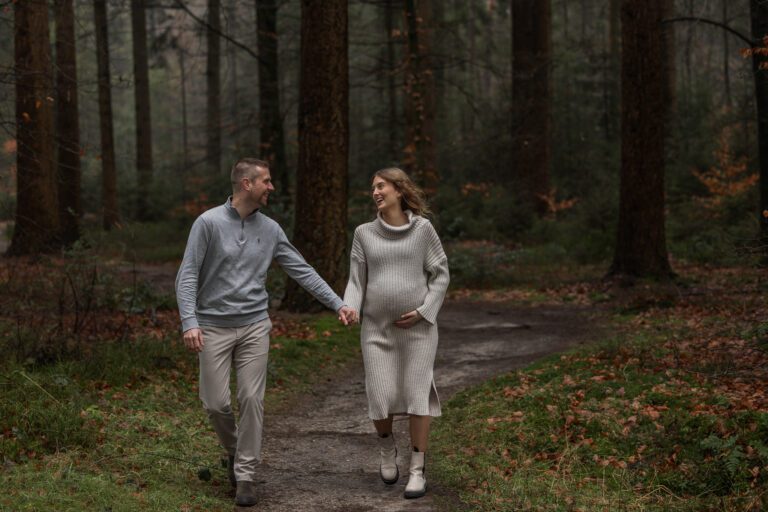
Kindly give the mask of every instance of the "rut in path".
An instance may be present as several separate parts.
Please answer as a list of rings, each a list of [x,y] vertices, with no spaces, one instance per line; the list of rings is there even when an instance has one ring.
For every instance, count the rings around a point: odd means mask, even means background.
[[[407,419],[395,419],[395,435],[399,452],[400,482],[388,487],[379,479],[376,438],[367,415],[362,364],[318,388],[293,409],[281,414],[266,412],[263,455],[257,480],[258,506],[237,510],[342,512],[435,511],[440,501],[453,500],[451,491],[432,484],[426,497],[415,500],[405,500],[402,495],[407,478],[408,450]],[[502,373],[522,367],[539,358],[562,351],[586,339],[588,323],[584,309],[559,307],[522,308],[496,303],[450,302],[444,306],[439,319],[440,341],[435,369],[436,386],[443,404],[455,392]],[[427,458],[427,478],[429,485],[429,462]]]

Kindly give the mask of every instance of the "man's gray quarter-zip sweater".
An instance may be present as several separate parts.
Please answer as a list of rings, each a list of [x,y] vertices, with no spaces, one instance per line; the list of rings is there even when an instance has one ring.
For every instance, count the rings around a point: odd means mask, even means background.
[[[267,272],[274,258],[287,274],[328,308],[337,311],[345,304],[306,261],[289,241],[281,227],[274,221],[257,210],[243,220],[232,205],[230,197],[225,204],[208,210],[198,217],[192,226],[183,259],[176,278],[176,291],[183,331],[201,326],[236,327],[252,324],[268,317],[268,294],[265,287]]]

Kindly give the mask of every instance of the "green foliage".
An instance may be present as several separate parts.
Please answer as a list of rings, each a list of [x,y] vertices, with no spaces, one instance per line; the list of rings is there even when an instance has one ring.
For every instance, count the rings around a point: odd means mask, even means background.
[[[650,510],[701,510],[719,499],[726,510],[740,510],[748,503],[757,504],[768,485],[763,469],[768,463],[765,437],[768,432],[768,413],[744,411],[722,414],[730,409],[730,403],[689,374],[660,369],[654,364],[643,364],[666,357],[663,344],[669,334],[662,329],[655,336],[608,339],[607,343],[549,358],[526,369],[497,378],[452,397],[435,426],[433,468],[444,485],[458,490],[462,499],[477,511],[520,509],[595,510],[601,509]]]
[[[708,211],[695,202],[680,205],[668,221],[668,247],[673,255],[691,262],[719,265],[748,265],[757,263],[757,254],[750,248],[756,246],[759,229],[756,210],[751,206],[758,203],[756,199],[741,196],[725,202],[719,212]]]
[[[29,374],[25,369],[17,366],[7,366],[0,374],[0,452],[5,460],[23,462],[47,452],[65,450],[76,447],[88,447],[93,446],[95,432],[93,427],[87,423],[81,413],[89,399],[70,376],[56,371]]]
[[[225,469],[217,464],[221,451],[197,397],[197,356],[180,345],[174,332],[162,340],[144,338],[128,343],[104,343],[97,345],[89,358],[27,368],[6,363],[0,371],[0,449],[6,468],[0,477],[7,492],[0,493],[0,510],[37,510],[49,508],[55,498],[55,509],[65,511],[117,509],[126,511],[195,509],[216,511],[232,507]],[[332,314],[293,319],[296,324],[288,334],[274,337],[270,354],[271,372],[266,399],[270,411],[284,407],[314,384],[334,377],[342,366],[359,356],[359,329],[340,326]]]

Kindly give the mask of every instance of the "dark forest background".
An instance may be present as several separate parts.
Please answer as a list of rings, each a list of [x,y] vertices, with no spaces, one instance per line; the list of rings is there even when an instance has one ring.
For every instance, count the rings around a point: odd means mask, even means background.
[[[508,371],[447,400],[431,441],[431,492],[449,509],[458,497],[470,510],[768,510],[768,279],[768,0],[0,0],[0,254],[0,464],[0,508],[11,510],[219,510],[232,505],[225,470],[197,398],[197,355],[182,348],[173,282],[193,219],[230,195],[229,168],[245,155],[269,160],[276,188],[266,212],[283,226],[294,244],[338,293],[344,289],[352,230],[375,215],[369,184],[374,170],[399,165],[426,189],[450,264],[451,284],[441,322],[441,348],[462,346],[461,356],[439,356],[471,371]],[[269,415],[290,409],[303,425],[326,396],[360,398],[361,374],[359,328],[342,326],[332,314],[310,314],[318,305],[275,268],[269,275],[271,334],[266,405]],[[323,430],[320,450],[273,450],[271,464],[292,492],[263,490],[265,507],[299,496],[322,496],[308,473],[342,486],[344,498],[367,500],[368,491],[349,493],[377,470],[330,464],[325,439],[351,450],[362,436],[344,420],[342,433]]]
[[[4,3],[0,11],[0,123],[4,149],[0,157],[0,217],[5,223],[12,256],[60,249],[102,230],[153,227],[161,233],[180,232],[182,241],[193,216],[226,199],[229,167],[240,156],[268,158],[278,191],[268,212],[290,231],[296,226],[294,241],[337,287],[345,280],[338,247],[327,247],[328,232],[351,228],[373,216],[367,187],[373,170],[396,164],[411,172],[430,194],[443,240],[486,240],[506,246],[536,245],[552,256],[601,263],[617,274],[663,276],[670,274],[669,258],[712,263],[754,263],[761,250],[761,213],[758,109],[767,95],[761,65],[766,9],[762,1],[622,0],[483,1],[339,0],[325,2],[264,0],[152,1],[30,0]]]

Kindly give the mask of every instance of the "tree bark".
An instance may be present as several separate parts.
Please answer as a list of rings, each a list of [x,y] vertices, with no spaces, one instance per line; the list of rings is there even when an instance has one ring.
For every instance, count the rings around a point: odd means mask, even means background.
[[[730,58],[730,47],[729,43],[730,39],[730,35],[725,31],[722,32],[723,44],[723,69],[724,91],[724,102],[729,108],[732,104],[732,100],[729,62]],[[722,23],[727,25],[729,21],[728,16],[728,0],[722,0]]]
[[[237,155],[242,154],[242,142],[246,135],[241,129],[240,112],[242,108],[241,99],[239,93],[237,47],[228,40],[226,44],[227,66],[229,71],[228,90],[225,96],[227,96],[229,113],[229,120],[226,124],[232,127],[229,131],[233,134],[233,138],[232,142]],[[232,34],[238,34],[238,0],[233,0],[228,4],[227,11],[227,15],[228,23],[226,28],[226,32]],[[229,172],[225,165],[225,172]]]
[[[403,162],[405,169],[416,182],[420,184],[429,195],[436,192],[439,179],[436,159],[435,122],[435,89],[434,72],[431,62],[432,15],[431,0],[405,0],[405,25],[407,33],[406,39],[407,43],[405,63],[405,88],[404,101],[406,124],[406,143]]]
[[[755,88],[758,132],[758,139],[760,203],[760,234],[763,253],[768,255],[768,202],[768,69],[760,69],[764,66],[768,66],[768,57],[754,52],[752,58]],[[750,11],[752,36],[756,45],[762,46],[761,42],[768,33],[768,4],[763,0],[750,0]]]
[[[258,50],[259,60],[258,70],[259,74],[259,106],[260,148],[261,158],[270,163],[271,174],[278,193],[284,198],[290,197],[288,174],[285,152],[284,136],[280,104],[278,48],[277,18],[278,0],[256,0]]]
[[[182,147],[182,178],[184,178],[183,173],[187,170],[189,158],[188,124],[187,101],[187,82],[186,71],[185,54],[186,50],[180,45],[177,50],[180,71],[181,115]],[[184,192],[184,185],[182,185],[182,198],[186,199]]]
[[[62,244],[70,245],[80,238],[80,218],[82,214],[81,195],[80,137],[79,126],[76,55],[73,0],[55,0],[56,49],[56,136],[58,144],[58,160],[57,164],[59,212]]]
[[[55,174],[52,87],[52,74],[49,32],[48,7],[46,0],[28,0],[14,3],[14,48],[16,91],[17,201],[14,233],[8,255],[22,255],[56,251],[60,246],[56,179]]]
[[[552,131],[551,124],[551,9],[550,0],[512,0],[513,73],[512,110],[513,131],[512,152],[512,170],[523,190],[523,200],[529,203],[540,216],[547,213],[547,197],[550,191],[549,176]]]
[[[606,81],[607,93],[607,100],[605,120],[606,138],[611,141],[617,136],[619,129],[620,109],[620,83],[621,53],[620,14],[620,6],[621,0],[609,0],[608,56],[607,77]]]
[[[110,62],[109,56],[108,33],[107,0],[94,0],[94,19],[96,42],[98,77],[98,98],[101,148],[102,182],[102,222],[104,230],[110,230],[120,224],[117,187],[117,177],[115,157],[111,95]]]
[[[666,247],[665,230],[665,194],[664,187],[665,147],[670,104],[669,90],[668,39],[661,21],[665,17],[667,0],[622,0],[621,24],[622,28],[622,131],[620,197],[617,241],[611,274],[641,277],[668,278],[671,274]]]
[[[396,80],[397,67],[395,49],[395,8],[393,0],[386,0],[384,7],[385,11],[384,16],[385,29],[387,33],[386,52],[386,72],[387,94],[387,124],[389,159],[393,163],[399,161],[400,151],[400,139],[398,139],[398,131],[399,119],[397,107],[397,98],[398,90]]]
[[[348,186],[349,127],[348,116],[349,101],[348,58],[348,0],[301,0],[301,68],[299,118],[299,152],[297,176],[296,218],[293,243],[337,293],[344,288],[346,276],[346,233]],[[297,311],[309,311],[317,308],[317,304],[291,280],[286,288],[285,308]]]
[[[206,72],[207,95],[206,112],[207,149],[206,154],[209,176],[216,177],[221,175],[222,169],[220,164],[221,158],[221,116],[220,93],[220,38],[219,34],[221,30],[220,11],[220,0],[208,0],[208,9],[207,51]]]
[[[151,126],[150,94],[149,81],[145,0],[131,0],[133,47],[134,83],[135,99],[137,187],[137,219],[142,220],[147,220],[151,217],[148,200],[153,176],[152,139]]]

